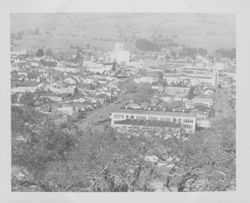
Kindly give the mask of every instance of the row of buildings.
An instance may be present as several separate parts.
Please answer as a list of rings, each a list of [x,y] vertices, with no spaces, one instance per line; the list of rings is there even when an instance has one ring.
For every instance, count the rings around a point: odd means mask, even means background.
[[[155,129],[167,131],[179,129],[179,133],[195,133],[198,128],[210,128],[210,119],[213,115],[213,108],[215,101],[214,94],[219,85],[231,88],[230,93],[232,100],[235,99],[235,72],[226,70],[216,63],[211,63],[207,60],[199,61],[184,61],[154,60],[155,56],[149,54],[145,60],[143,54],[133,53],[133,60],[131,60],[130,52],[124,50],[123,44],[116,44],[114,50],[108,54],[106,53],[101,53],[86,57],[83,57],[81,64],[66,60],[58,60],[52,57],[45,57],[27,56],[27,52],[21,51],[20,53],[14,52],[11,55],[12,71],[12,94],[14,99],[12,103],[20,105],[22,100],[21,97],[27,93],[32,93],[36,99],[36,103],[35,108],[41,112],[54,115],[59,114],[73,116],[84,112],[86,116],[98,108],[102,108],[107,102],[112,102],[122,92],[117,83],[128,80],[132,81],[139,87],[147,86],[155,93],[151,95],[150,101],[128,101],[126,105],[118,111],[110,112],[111,126],[124,132],[128,132],[132,129],[137,129],[137,131],[149,129]],[[102,59],[108,55],[109,57],[108,62]]]

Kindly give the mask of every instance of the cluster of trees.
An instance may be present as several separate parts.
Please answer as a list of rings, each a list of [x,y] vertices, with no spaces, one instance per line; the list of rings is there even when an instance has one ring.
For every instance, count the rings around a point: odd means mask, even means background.
[[[12,32],[10,38],[11,36],[11,40],[22,40],[24,35],[25,35],[25,31],[19,31],[17,32]]]
[[[217,49],[215,52],[215,57],[218,58],[226,58],[235,59],[236,57],[236,49],[234,48],[230,49],[222,48],[221,49]]]
[[[169,37],[170,36],[154,36],[153,34],[152,39],[153,37],[152,41],[157,44],[158,47],[163,48],[169,48],[178,47],[179,44],[177,42],[173,41],[178,38],[178,36],[174,34]]]
[[[41,64],[46,66],[55,67],[57,66],[57,62],[55,61],[51,61],[43,60],[44,59],[40,60]]]
[[[160,49],[157,44],[147,39],[141,38],[139,39],[137,39],[136,42],[136,48],[142,51],[160,51]]]
[[[155,93],[155,91],[150,85],[146,84],[144,85],[137,85],[136,91],[133,91],[134,94],[133,95],[131,98],[132,99],[136,102],[140,103],[145,102],[149,102],[152,98]]]
[[[53,51],[49,48],[44,51],[43,49],[38,49],[35,55],[38,57],[47,56],[48,56],[52,57],[53,55]]]
[[[175,42],[171,39],[163,40],[157,40],[151,41],[147,39],[141,39],[141,38],[136,40],[136,48],[143,51],[160,51],[162,47],[163,48],[177,47],[178,45],[179,44]],[[179,56],[184,57],[191,57],[195,58],[196,55],[207,56],[208,54],[208,53],[207,49],[203,48],[199,48],[183,47],[184,48],[180,51],[178,53]],[[175,51],[171,51],[171,56],[175,58],[177,55],[177,53]]]
[[[27,92],[28,93],[24,93],[20,98],[20,103],[21,103],[26,106],[29,107],[34,107],[36,99],[35,100],[35,95],[33,93]]]
[[[20,96],[17,94],[12,95],[11,100],[12,98],[12,103],[14,103],[18,100],[16,99],[19,98],[19,102],[23,105],[28,108],[32,108],[38,106],[39,106],[48,102],[49,101],[48,98],[41,97],[41,90],[36,90],[34,93],[28,92],[25,93]]]
[[[135,191],[152,191],[148,184],[148,182],[158,175],[154,164],[144,160],[145,155],[150,151],[154,153],[160,160],[165,161],[170,153],[179,158],[179,160],[173,160],[174,167],[167,175],[160,174],[162,180],[166,180],[163,186],[171,190],[176,187],[178,191],[224,191],[235,187],[235,158],[236,154],[235,143],[235,118],[224,119],[216,122],[212,129],[206,130],[190,136],[186,141],[181,138],[173,136],[167,140],[152,134],[149,138],[142,135],[136,136],[128,136],[119,134],[108,127],[103,131],[93,130],[89,128],[84,131],[80,131],[71,120],[59,125],[55,125],[54,121],[48,117],[30,108],[26,109],[18,107],[12,107],[11,115],[12,133],[12,165],[26,168],[30,175],[28,179],[22,180],[12,177],[12,189],[15,191],[29,191],[31,185],[36,187],[39,191],[87,191],[92,192],[105,191],[109,192],[114,191],[120,192]],[[26,138],[25,142],[16,141],[20,134]],[[176,174],[179,167],[183,170],[183,174]],[[174,180],[176,176],[179,176],[179,181]]]
[[[192,99],[193,98],[197,95],[198,95],[196,92],[196,88],[193,86],[192,86],[189,91],[188,95],[188,99]]]
[[[206,56],[208,53],[206,49],[202,48],[195,48],[185,47],[180,51],[179,55],[183,57],[195,57],[195,55],[197,55]]]
[[[182,177],[183,177],[182,181],[178,184],[178,191],[182,191],[188,186],[188,190],[195,191],[223,191],[231,189],[235,189],[236,161],[235,160],[236,156],[235,135],[235,118],[234,117],[230,118],[224,119],[215,123],[212,129],[201,132],[189,138],[188,142],[184,143],[176,142],[176,149],[175,153],[177,153],[181,159],[177,164],[181,165],[185,168],[185,172]],[[174,144],[173,142],[168,144]]]
[[[13,177],[12,180],[12,189],[14,190],[18,188],[18,190],[22,190],[26,188],[31,185],[35,185],[43,191],[50,191],[48,188],[48,182],[44,181],[44,177],[47,172],[46,170],[51,163],[57,161],[66,162],[69,151],[74,147],[76,143],[74,137],[67,131],[62,128],[55,125],[52,119],[38,112],[31,108],[27,108],[12,107],[11,112],[11,122],[12,144],[12,166],[24,167],[29,173],[31,178],[21,181],[18,180]],[[23,136],[26,141],[22,142],[18,141],[18,137]]]
[[[41,75],[39,71],[35,70],[31,70],[33,71],[28,72],[27,76],[29,80],[36,79]]]
[[[39,28],[34,29],[36,30],[31,30],[25,31],[25,30],[14,32],[11,33],[11,40],[22,40],[24,35],[27,34],[40,35],[40,33]]]
[[[19,180],[12,176],[12,189],[15,191],[29,191],[29,186],[34,186],[41,191],[128,191],[136,182],[141,165],[143,161],[142,157],[139,157],[138,152],[131,141],[115,135],[113,131],[109,130],[104,134],[100,132],[93,132],[89,128],[86,132],[72,131],[72,124],[65,123],[59,126],[54,125],[53,120],[31,109],[22,109],[18,107],[12,107],[12,166],[24,167],[29,173],[29,178],[24,180]],[[20,142],[16,139],[21,135],[26,138],[26,142]],[[77,140],[78,136],[82,139]]]

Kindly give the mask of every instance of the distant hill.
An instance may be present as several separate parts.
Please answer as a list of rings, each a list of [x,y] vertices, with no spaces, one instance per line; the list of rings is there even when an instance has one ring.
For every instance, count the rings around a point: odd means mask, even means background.
[[[177,35],[176,41],[185,45],[193,47],[200,47],[212,50],[222,48],[235,48],[235,16],[227,14],[189,14],[139,13],[57,13],[55,14],[11,14],[11,32],[24,31],[27,33],[32,30],[39,29],[39,35],[26,34],[22,41],[17,42],[19,46],[29,49],[35,49],[45,47],[49,47],[57,51],[70,49],[70,44],[77,44],[84,45],[87,41],[93,46],[107,50],[111,50],[115,42],[124,42],[127,49],[135,49],[135,38],[149,38],[152,34],[163,35]]]

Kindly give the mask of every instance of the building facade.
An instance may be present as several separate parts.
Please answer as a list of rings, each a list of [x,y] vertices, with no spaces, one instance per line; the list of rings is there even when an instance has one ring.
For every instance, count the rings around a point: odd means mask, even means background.
[[[116,128],[127,126],[127,127],[136,126],[142,125],[143,126],[147,126],[168,127],[182,128],[188,133],[195,133],[196,127],[196,115],[189,113],[173,112],[155,111],[135,110],[125,109],[121,109],[118,111],[112,112],[111,115],[111,127]]]
[[[115,43],[115,48],[113,52],[111,54],[111,62],[115,61],[117,63],[120,65],[128,65],[130,62],[130,52],[125,50],[124,49],[124,45],[119,43],[117,43],[116,45]]]

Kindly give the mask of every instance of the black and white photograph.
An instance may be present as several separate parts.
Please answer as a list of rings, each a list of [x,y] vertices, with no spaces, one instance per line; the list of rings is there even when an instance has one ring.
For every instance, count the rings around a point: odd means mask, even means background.
[[[0,148],[0,203],[98,203],[141,203],[163,202],[208,203],[248,203],[250,198],[249,184],[250,176],[250,138],[249,134],[250,104],[250,57],[250,0],[75,0],[7,0],[0,0],[0,121],[1,125]]]
[[[141,12],[119,13],[114,12],[100,13],[57,13],[10,13],[11,112],[11,192],[185,192],[236,191],[236,74],[237,70],[236,55],[236,16],[232,13],[152,13]]]

